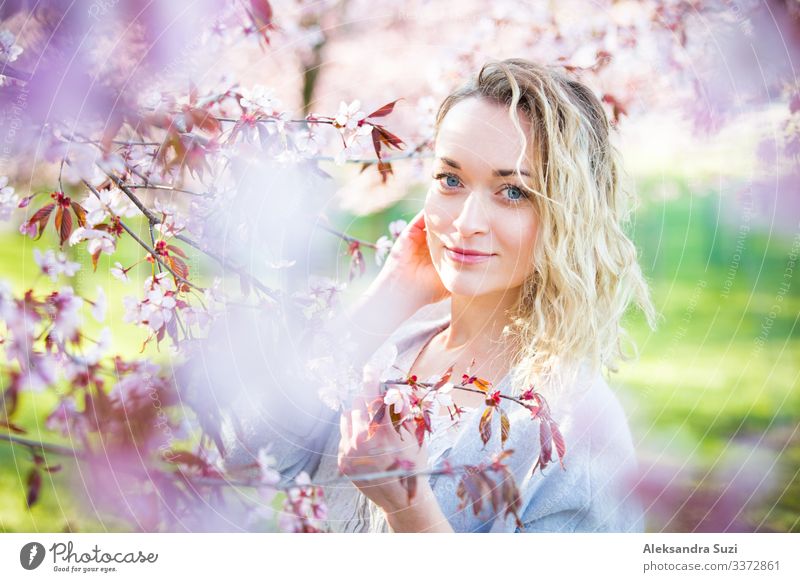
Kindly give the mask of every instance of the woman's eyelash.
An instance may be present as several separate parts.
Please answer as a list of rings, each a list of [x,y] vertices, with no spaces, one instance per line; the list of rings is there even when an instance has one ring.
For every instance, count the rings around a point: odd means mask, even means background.
[[[501,186],[504,189],[513,188],[519,190],[521,194],[521,198],[515,199],[508,199],[509,202],[514,203],[521,201],[521,200],[529,198],[529,194],[522,188],[514,184],[506,183]],[[455,179],[461,181],[455,174],[443,172],[442,173],[434,174],[432,179],[439,180],[443,178],[451,177]]]

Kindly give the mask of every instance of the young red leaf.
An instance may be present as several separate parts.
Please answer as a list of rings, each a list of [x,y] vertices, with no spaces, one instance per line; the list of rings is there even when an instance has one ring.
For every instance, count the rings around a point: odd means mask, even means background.
[[[501,428],[501,448],[503,448],[507,439],[509,435],[510,429],[510,422],[508,417],[506,413],[503,409],[498,409],[500,410]]]
[[[168,257],[168,261],[172,269],[177,275],[183,279],[187,279],[189,275],[189,269],[185,262],[181,259],[177,257]]]
[[[171,244],[169,244],[165,247],[172,253],[178,255],[183,258],[188,258],[187,254],[179,247],[176,246]]]
[[[375,130],[378,130],[380,142],[384,144],[389,148],[402,149],[405,144],[402,139],[387,130],[382,126],[378,125],[374,125],[373,135]]]
[[[393,110],[396,103],[403,98],[399,98],[387,104],[378,109],[372,113],[366,116],[367,118],[382,117],[390,114]]]
[[[194,467],[203,470],[209,465],[206,461],[194,454],[188,451],[176,450],[167,450],[162,453],[162,458],[169,463],[184,465],[190,467]]]
[[[418,446],[422,447],[424,443],[424,439],[426,428],[424,420],[420,419],[415,419],[416,423],[415,432],[415,436],[417,440]]]
[[[60,238],[60,244],[62,247],[64,243],[70,236],[73,228],[72,217],[70,213],[67,209],[63,209],[59,206],[56,218],[56,223]],[[60,213],[60,221],[58,220]]]
[[[479,389],[487,393],[492,384],[490,381],[480,378],[471,378],[472,382],[471,383]]]
[[[502,489],[500,485],[495,483],[493,479],[487,475],[485,471],[482,471],[477,474],[485,485],[488,492],[492,507],[495,512],[499,512],[503,505]]]
[[[101,249],[98,249],[96,252],[91,255],[91,259],[93,268],[93,271],[96,271],[99,258],[99,257],[101,253]]]
[[[71,206],[76,216],[77,222],[80,227],[86,227],[86,214],[84,209],[79,203],[72,201]]]
[[[434,389],[437,390],[446,384],[450,379],[452,375],[454,368],[455,364],[452,364],[434,386]]]
[[[31,508],[37,501],[39,497],[42,482],[40,470],[34,468],[28,473],[27,482],[27,493],[26,500],[28,508]]]
[[[383,421],[385,417],[386,411],[386,404],[382,404],[377,410],[375,414],[370,421],[368,428],[368,434],[367,439],[371,439],[377,431],[380,425]]]
[[[566,447],[564,439],[556,423],[552,421],[549,424],[552,435],[553,441],[555,445],[561,467],[564,468],[563,458],[566,452]]]
[[[390,419],[394,428],[402,440],[402,435],[401,431],[402,423],[402,416],[395,411],[394,404],[390,408]]]
[[[55,207],[55,203],[50,203],[37,210],[27,223],[32,224],[37,224],[37,239],[40,238],[48,221],[50,215]]]
[[[491,421],[494,410],[494,407],[487,407],[480,418],[479,429],[480,435],[485,447],[491,437],[492,432]]]

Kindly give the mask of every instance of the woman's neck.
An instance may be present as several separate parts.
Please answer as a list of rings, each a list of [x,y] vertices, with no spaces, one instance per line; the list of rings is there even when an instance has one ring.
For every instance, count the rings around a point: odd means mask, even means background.
[[[514,306],[519,296],[520,288],[515,288],[496,293],[477,296],[451,295],[451,316],[450,325],[442,333],[441,344],[447,351],[458,351],[467,350],[471,352],[484,353],[495,352],[502,343],[501,337],[504,327],[511,322],[509,312]]]

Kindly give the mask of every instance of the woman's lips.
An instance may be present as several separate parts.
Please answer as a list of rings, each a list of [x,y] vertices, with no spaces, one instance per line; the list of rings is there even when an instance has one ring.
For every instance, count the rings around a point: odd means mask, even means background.
[[[458,252],[447,247],[445,247],[445,255],[452,261],[459,264],[476,264],[485,262],[492,258],[493,255],[487,255],[465,254]]]

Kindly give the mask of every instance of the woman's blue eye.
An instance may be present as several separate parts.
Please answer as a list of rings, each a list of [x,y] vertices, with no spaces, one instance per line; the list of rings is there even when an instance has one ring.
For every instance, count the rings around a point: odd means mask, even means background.
[[[525,197],[524,193],[518,187],[514,186],[508,186],[507,190],[509,194],[509,199],[514,200],[519,200]]]
[[[449,187],[454,188],[458,186],[459,182],[458,178],[455,177],[455,176],[450,175],[446,176],[446,185]]]
[[[459,186],[460,182],[459,178],[453,174],[443,173],[439,173],[432,176],[436,181],[446,178],[445,187],[449,189],[457,188]]]

